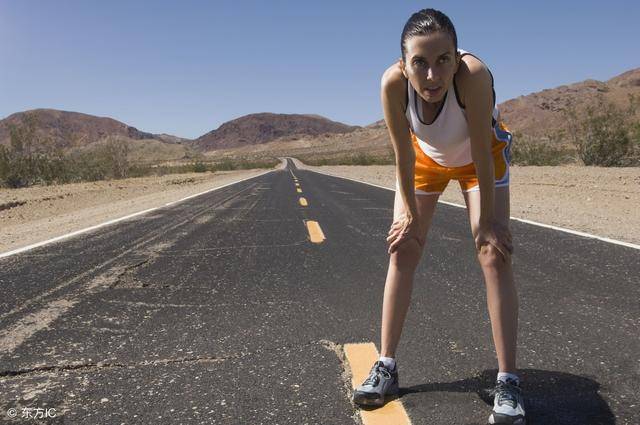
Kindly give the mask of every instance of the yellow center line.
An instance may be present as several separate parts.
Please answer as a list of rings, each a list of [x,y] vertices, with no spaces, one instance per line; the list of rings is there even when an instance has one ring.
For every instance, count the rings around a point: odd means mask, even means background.
[[[303,197],[299,198],[299,201],[300,205],[304,206],[308,206],[307,200]]]
[[[320,226],[317,221],[307,220],[306,224],[310,239],[314,243],[322,243],[325,239],[325,237]]]
[[[360,385],[368,376],[372,366],[379,358],[379,354],[373,343],[350,343],[344,345],[344,352],[352,373],[352,385],[353,389]],[[398,425],[411,424],[411,421],[399,398],[397,398],[387,402],[381,407],[369,410],[359,409],[362,421],[364,425],[384,425],[389,424]]]
[[[302,193],[301,187],[300,189],[299,187],[296,189],[298,193]]]

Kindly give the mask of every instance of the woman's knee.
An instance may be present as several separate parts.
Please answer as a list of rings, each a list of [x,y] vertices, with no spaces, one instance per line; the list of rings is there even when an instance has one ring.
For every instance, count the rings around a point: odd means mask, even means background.
[[[411,239],[398,246],[396,250],[391,255],[391,260],[398,268],[416,268],[421,258],[424,247],[420,245],[416,239]]]
[[[498,269],[506,266],[506,265],[511,263],[511,257],[509,252],[505,251],[504,254],[497,248],[492,244],[487,244],[482,246],[480,250],[477,254],[478,259],[480,264],[483,268],[487,268]]]

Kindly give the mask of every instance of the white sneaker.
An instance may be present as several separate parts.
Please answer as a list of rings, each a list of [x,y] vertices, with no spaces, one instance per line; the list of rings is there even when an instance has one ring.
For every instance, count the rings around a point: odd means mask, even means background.
[[[525,417],[524,404],[522,393],[522,389],[514,380],[508,379],[506,383],[498,379],[494,388],[491,393],[494,397],[494,404],[493,411],[489,417],[489,424],[525,425],[526,421]]]

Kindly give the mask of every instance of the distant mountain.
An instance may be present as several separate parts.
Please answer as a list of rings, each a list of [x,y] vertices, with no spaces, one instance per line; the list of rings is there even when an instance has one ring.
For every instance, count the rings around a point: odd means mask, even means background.
[[[224,123],[218,128],[199,137],[192,142],[192,146],[200,151],[206,151],[266,143],[278,139],[296,136],[315,136],[328,133],[349,133],[361,127],[351,126],[330,120],[319,115],[260,113],[254,113]]]
[[[544,90],[524,96],[520,96],[502,103],[498,106],[502,118],[510,129],[517,131],[533,138],[542,137],[550,133],[569,130],[569,126],[564,112],[569,108],[574,107],[580,119],[585,116],[587,106],[600,107],[599,97],[620,107],[625,108],[629,105],[628,96],[633,95],[640,98],[640,67],[619,75],[604,82],[591,79],[572,84]],[[640,110],[638,110],[636,117],[640,118]]]
[[[362,152],[383,155],[392,154],[391,145],[384,120],[379,120],[364,127],[346,125],[315,114],[290,114],[260,113],[250,114],[224,123],[220,127],[192,140],[170,135],[147,133],[111,118],[94,116],[86,114],[48,109],[38,109],[13,114],[0,121],[0,144],[9,145],[9,125],[24,123],[28,115],[34,118],[36,123],[36,139],[48,140],[65,150],[84,148],[112,135],[126,138],[137,149],[139,161],[170,158],[191,158],[198,151],[202,152],[222,150],[235,151],[244,155],[266,154],[270,151],[277,151],[279,155],[288,155],[292,152],[309,155],[324,155]],[[569,129],[565,112],[568,108],[575,107],[579,118],[585,115],[587,105],[598,106],[601,98],[622,107],[627,107],[629,94],[640,98],[640,68],[635,68],[604,82],[591,79],[572,84],[544,90],[509,100],[498,105],[502,118],[510,129],[536,141],[552,134],[559,134]],[[151,143],[133,143],[144,139]],[[640,107],[636,113],[640,120]]]
[[[166,143],[179,144],[187,143],[191,141],[191,139],[183,138],[163,133],[161,134],[154,134],[154,139],[162,141]]]
[[[25,125],[28,116],[34,120],[35,134],[41,140],[48,140],[55,146],[66,150],[83,147],[99,141],[107,136],[118,136],[133,140],[153,139],[172,144],[181,143],[186,140],[178,137],[164,134],[158,135],[142,131],[114,119],[106,117],[99,117],[83,113],[57,110],[53,109],[37,109],[15,113],[0,121],[0,144],[6,145],[10,144],[10,125]]]

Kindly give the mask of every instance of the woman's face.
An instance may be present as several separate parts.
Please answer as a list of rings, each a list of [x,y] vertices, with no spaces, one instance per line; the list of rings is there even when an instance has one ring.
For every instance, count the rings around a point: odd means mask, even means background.
[[[409,80],[416,91],[426,102],[435,103],[441,101],[452,83],[455,74],[458,68],[460,59],[459,53],[455,49],[452,39],[447,33],[440,31],[427,35],[413,36],[406,40],[405,45],[406,64],[400,60],[404,76]]]

